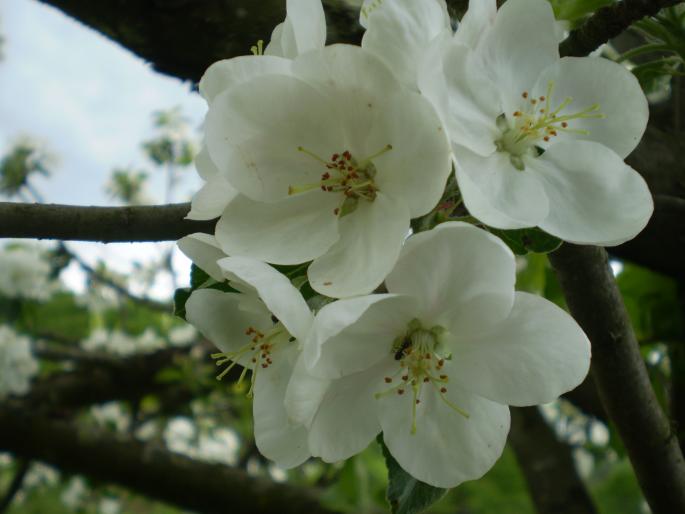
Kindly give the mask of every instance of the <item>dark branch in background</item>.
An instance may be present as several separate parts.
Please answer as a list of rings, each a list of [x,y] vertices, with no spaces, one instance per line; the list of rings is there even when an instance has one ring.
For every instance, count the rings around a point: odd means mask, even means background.
[[[31,466],[31,461],[22,459],[17,462],[17,469],[11,482],[6,492],[0,501],[0,514],[2,514],[7,511],[16,495],[20,492],[24,482],[24,480]]]
[[[246,472],[223,465],[200,462],[136,440],[129,437],[118,437],[106,431],[93,428],[82,430],[74,423],[39,416],[17,404],[17,408],[0,408],[0,448],[23,458],[41,460],[67,472],[83,473],[95,479],[115,483],[154,498],[188,509],[205,513],[261,514],[330,514],[331,511],[321,506],[315,491],[285,484],[278,484],[265,479],[249,476]]]
[[[671,514],[675,512],[685,512],[685,462],[674,433],[656,398],[623,302],[609,267],[606,253],[602,248],[565,245],[550,255],[550,260],[557,274],[571,312],[592,342],[592,373],[603,405],[619,431],[645,496],[654,514]]]
[[[635,22],[647,16],[654,16],[660,9],[679,4],[683,0],[623,0],[623,1],[601,8],[595,12],[591,18],[579,28],[571,32],[569,36],[560,46],[561,54],[567,56],[585,56],[612,38],[617,36]]]
[[[597,512],[591,499],[574,465],[571,447],[560,441],[552,429],[544,420],[537,407],[511,408],[512,422],[509,440],[525,478],[536,509],[537,514],[593,514]]]
[[[72,240],[104,242],[117,242],[166,241],[175,240],[194,232],[202,232],[213,233],[215,222],[196,222],[183,219],[190,209],[190,203],[153,206],[121,207],[88,207],[48,204],[28,204],[0,202],[0,237]]]

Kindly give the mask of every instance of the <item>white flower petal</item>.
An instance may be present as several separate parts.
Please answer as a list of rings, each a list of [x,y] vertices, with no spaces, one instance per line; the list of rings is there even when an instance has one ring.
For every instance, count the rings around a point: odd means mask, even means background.
[[[194,163],[200,177],[206,181],[210,180],[210,178],[218,174],[218,170],[211,159],[206,145],[203,145],[195,158]]]
[[[319,407],[331,381],[314,376],[307,370],[305,362],[304,354],[300,353],[294,367],[291,379],[287,387],[284,401],[286,410],[291,421],[309,427]]]
[[[262,454],[284,469],[288,469],[301,464],[310,457],[307,441],[307,430],[303,425],[291,422],[286,411],[284,403],[286,389],[291,377],[294,363],[297,356],[296,344],[288,343],[288,347],[275,353],[273,357],[273,363],[267,369],[259,369],[255,381],[253,408],[255,442],[257,447]]]
[[[529,167],[538,175],[552,206],[548,215],[539,225],[544,230],[564,240],[575,243],[613,246],[633,238],[645,227],[653,211],[653,201],[647,185],[642,177],[611,150],[600,144],[587,141],[568,141],[554,144],[539,159],[532,159]]]
[[[508,318],[481,334],[465,338],[455,333],[457,341],[452,346],[453,352],[449,382],[499,403],[518,406],[536,405],[553,401],[560,395],[576,387],[586,377],[590,362],[590,344],[584,333],[571,316],[548,300],[527,293],[517,292],[512,312]]]
[[[311,264],[308,270],[309,281],[313,289],[327,296],[338,298],[353,296],[370,293],[380,285],[392,268],[397,259],[404,239],[409,230],[409,215],[406,205],[379,192],[374,201],[359,200],[357,207],[353,212],[342,217],[339,222],[340,239]]]
[[[216,237],[225,253],[229,255],[244,256],[277,264],[297,264],[306,262],[323,254],[338,240],[337,219],[333,212],[338,200],[335,195],[314,191],[313,192],[292,196],[275,203],[256,202],[242,195],[236,197],[226,208],[216,227]]]
[[[464,146],[482,156],[490,155],[496,151],[495,141],[500,137],[496,122],[497,118],[503,112],[496,85],[484,72],[472,50],[461,44],[449,44],[444,51],[442,66],[446,88],[447,104],[443,106],[443,115],[451,141]],[[430,94],[429,99],[439,102],[440,90],[433,84],[426,93]]]
[[[206,119],[206,141],[212,160],[235,188],[255,200],[276,201],[287,197],[291,186],[301,186],[319,182],[326,166],[300,149],[300,147],[326,160],[335,152],[341,152],[344,139],[340,124],[334,121],[336,111],[331,102],[306,83],[294,77],[273,75],[257,77],[219,94],[212,104]]]
[[[503,229],[518,228],[522,226],[537,226],[548,214],[549,204],[544,188],[536,175],[529,170],[518,170],[510,163],[510,155],[505,152],[495,152],[487,157],[483,157],[460,145],[453,145],[458,181],[461,185],[461,176],[466,175],[493,209],[489,211],[478,201],[480,197],[471,198],[466,191],[461,191],[466,206],[472,214],[487,225]],[[513,220],[512,226],[501,223],[508,219]]]
[[[543,69],[559,59],[558,44],[555,29],[555,19],[551,5],[545,0],[509,0],[499,9],[492,28],[483,39],[479,50],[484,57],[487,69],[492,73],[501,89],[504,112],[513,112],[518,109],[522,93],[530,89]]]
[[[250,342],[250,338],[244,334],[248,327],[268,327],[272,325],[270,314],[265,308],[262,313],[244,311],[239,308],[242,295],[237,293],[228,293],[212,289],[201,289],[193,292],[186,303],[186,318],[192,324],[207,338],[223,351],[228,353],[236,351]]]
[[[393,148],[373,160],[378,173],[375,179],[376,183],[383,194],[402,201],[408,206],[410,217],[414,218],[427,214],[437,205],[443,193],[451,168],[450,148],[445,131],[435,111],[428,101],[420,95],[407,92],[401,94],[389,95],[382,106],[383,114],[377,117],[368,141],[373,147],[367,147],[369,152],[376,152],[389,143]]]
[[[220,282],[224,281],[223,273],[217,263],[218,260],[227,256],[221,249],[214,236],[203,233],[195,233],[188,236],[181,238],[177,243],[179,249],[194,263],[216,281]]]
[[[439,325],[459,334],[478,333],[483,327],[507,318],[513,304],[515,276],[515,260],[509,248],[498,238],[469,224],[457,222],[448,222],[439,225],[432,230],[413,235],[407,240],[397,264],[386,280],[388,290],[392,293],[414,296],[420,309],[419,319],[425,324]]]
[[[362,40],[362,47],[381,58],[394,72],[400,81],[410,88],[416,88],[418,67],[431,41],[441,33],[451,34],[450,18],[444,0],[394,0],[383,2],[371,12],[366,21],[367,29]]]
[[[217,174],[208,179],[206,183],[192,198],[190,212],[186,215],[186,219],[195,220],[209,220],[214,219],[220,216],[228,204],[238,193],[221,175]]]
[[[276,55],[290,59],[294,59],[298,55],[324,46],[326,37],[326,26],[325,15],[321,0],[287,0],[286,7],[287,13],[286,20],[275,28],[272,34],[270,43],[264,50],[265,55]]]
[[[297,339],[304,341],[311,327],[313,320],[313,316],[302,295],[292,284],[288,278],[269,265],[260,261],[243,257],[226,257],[218,262],[219,267],[224,271],[229,279],[235,277],[255,288],[259,296],[269,310],[285,326],[289,333]]]
[[[587,134],[560,133],[559,140],[573,138],[598,142],[614,150],[621,158],[625,158],[638,144],[646,128],[649,112],[647,100],[636,77],[622,65],[600,57],[586,57],[580,58],[566,57],[545,69],[538,79],[534,95],[545,95],[550,81],[554,84],[551,107],[555,107],[569,97],[574,101],[558,115],[573,114],[598,104],[598,112],[606,116],[602,119],[576,119],[568,121],[569,129],[589,131]]]
[[[199,92],[210,105],[218,94],[236,85],[240,84],[260,75],[273,74],[289,75],[290,71],[291,61],[280,57],[247,55],[249,56],[240,56],[215,62],[206,70],[199,84]]]
[[[348,458],[364,450],[373,440],[381,429],[377,416],[378,404],[374,394],[383,390],[384,386],[383,377],[390,361],[385,360],[363,372],[332,381],[309,427],[309,444],[312,455],[321,457],[325,462],[334,462]]]
[[[417,479],[436,487],[450,488],[468,480],[480,478],[489,470],[502,453],[510,423],[508,407],[469,393],[454,386],[447,385],[446,398],[455,405],[469,414],[468,419],[453,409],[444,402],[435,388],[425,385],[420,398],[421,403],[416,406],[416,433],[412,434],[412,394],[388,395],[380,400],[380,417],[384,441],[390,452],[404,470]]]
[[[497,4],[495,0],[470,0],[468,9],[459,23],[454,39],[458,43],[466,45],[472,48],[476,48],[483,37],[494,24],[497,12]]]
[[[417,310],[416,302],[411,297],[393,295],[378,294],[342,300],[326,305],[318,312],[310,335],[304,347],[305,363],[312,374],[324,378],[334,379],[364,370],[392,354],[393,340],[406,332],[408,323],[415,317]]]

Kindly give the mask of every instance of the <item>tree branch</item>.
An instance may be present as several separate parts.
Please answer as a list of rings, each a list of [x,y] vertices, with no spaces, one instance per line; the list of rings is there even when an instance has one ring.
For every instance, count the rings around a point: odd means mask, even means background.
[[[537,407],[511,408],[512,423],[509,440],[525,478],[538,514],[595,514],[597,511],[583,483],[576,470],[570,446],[558,440],[554,432],[541,415]]]
[[[246,472],[223,465],[200,462],[136,440],[130,437],[120,437],[103,430],[90,427],[86,430],[73,423],[36,415],[29,410],[18,407],[0,409],[0,448],[23,458],[41,460],[68,472],[82,473],[99,480],[115,483],[143,494],[184,508],[209,514],[230,512],[234,514],[270,513],[277,514],[331,514],[331,511],[321,506],[315,491],[285,484],[278,484],[261,478],[249,476]]]
[[[569,36],[560,46],[561,54],[565,56],[585,56],[612,38],[617,36],[635,22],[647,16],[654,16],[660,9],[679,4],[683,0],[624,0],[599,9],[580,27],[572,31]]]
[[[655,395],[624,305],[610,269],[606,252],[598,247],[583,247],[566,244],[550,255],[550,261],[557,274],[571,312],[592,342],[592,372],[604,407],[620,433],[642,489],[654,514],[671,514],[675,512],[685,512],[685,461],[668,420],[660,408]]]
[[[29,204],[0,202],[0,237],[72,240],[106,242],[131,242],[176,240],[190,233],[197,232],[213,233],[216,221],[198,222],[183,219],[190,209],[189,203],[152,206],[120,207],[89,207],[49,204]]]

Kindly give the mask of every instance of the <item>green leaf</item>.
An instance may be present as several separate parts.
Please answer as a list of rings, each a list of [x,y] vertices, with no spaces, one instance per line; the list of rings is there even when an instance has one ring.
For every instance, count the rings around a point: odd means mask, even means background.
[[[591,14],[598,9],[602,7],[613,3],[613,0],[549,0],[554,10],[555,16],[558,20],[563,20],[574,21]]]
[[[207,282],[210,278],[208,274],[200,268],[194,264],[191,265],[190,281],[191,289],[194,290],[200,287]]]
[[[193,291],[189,288],[180,288],[175,291],[174,296],[174,315],[181,318],[185,320],[186,318],[186,312],[185,305],[190,296]]]
[[[388,471],[388,481],[387,498],[393,514],[417,514],[425,510],[444,496],[449,491],[446,489],[433,487],[416,479],[403,470],[390,453],[384,443],[381,435],[376,438],[382,449]]]
[[[511,230],[502,230],[489,228],[490,232],[499,237],[508,245],[515,254],[520,255],[525,255],[530,252],[539,253],[549,253],[557,249],[562,244],[561,240],[536,227],[534,228]]]

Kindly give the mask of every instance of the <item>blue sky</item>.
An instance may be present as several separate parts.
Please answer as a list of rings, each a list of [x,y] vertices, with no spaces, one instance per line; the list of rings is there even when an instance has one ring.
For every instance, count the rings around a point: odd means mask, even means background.
[[[147,64],[119,46],[54,9],[32,0],[1,0],[0,5],[0,27],[5,40],[3,47],[4,58],[0,63],[0,156],[17,137],[25,135],[39,140],[57,157],[50,180],[40,180],[36,183],[47,202],[90,205],[107,205],[113,203],[103,191],[113,166],[131,166],[152,169],[140,151],[140,143],[152,135],[151,112],[180,105],[194,129],[199,129],[206,110],[204,101],[191,90],[190,84],[155,73]],[[80,243],[76,246],[90,262],[104,257],[122,271],[127,270],[134,257],[158,254],[155,245],[96,245]],[[191,169],[177,196],[178,201],[187,200],[200,183]],[[148,196],[161,202],[163,195],[163,179],[159,173],[149,183]],[[157,295],[169,293],[167,284],[156,287]],[[187,261],[177,259],[181,274],[187,269]],[[71,282],[77,279],[68,274]]]

